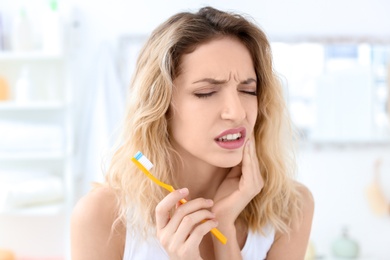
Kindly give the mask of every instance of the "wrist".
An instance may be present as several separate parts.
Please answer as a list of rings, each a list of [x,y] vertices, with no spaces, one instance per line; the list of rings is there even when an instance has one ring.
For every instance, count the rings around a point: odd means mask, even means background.
[[[227,243],[226,244],[222,244],[218,239],[213,236],[213,242],[216,259],[233,259],[237,260],[242,259],[241,252],[239,244],[237,240],[237,232],[236,228],[234,224],[228,225],[230,224],[223,224],[219,223],[218,228],[227,239]]]
[[[232,229],[235,229],[235,223],[238,216],[237,214],[237,216],[234,214],[224,211],[226,212],[220,212],[212,210],[216,217],[216,219],[218,222],[219,223],[218,226],[228,227]]]
[[[225,224],[218,222],[219,223],[217,228],[227,239],[227,244],[231,245],[230,244],[237,240],[236,237],[237,233],[236,228],[234,224],[233,225]],[[214,236],[213,235],[213,240],[214,244],[221,245],[222,245],[218,239]]]

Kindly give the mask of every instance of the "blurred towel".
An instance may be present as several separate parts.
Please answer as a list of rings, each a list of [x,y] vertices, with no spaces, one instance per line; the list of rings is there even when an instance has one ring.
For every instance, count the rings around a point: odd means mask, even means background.
[[[6,194],[5,205],[10,208],[15,208],[29,206],[33,206],[52,203],[64,200],[64,190],[63,183],[60,177],[54,176],[47,177],[35,179],[33,180],[21,181],[10,186]]]
[[[43,124],[25,123],[9,120],[0,120],[0,152],[15,152],[38,151],[59,151],[62,149],[64,136],[60,127],[55,125]]]

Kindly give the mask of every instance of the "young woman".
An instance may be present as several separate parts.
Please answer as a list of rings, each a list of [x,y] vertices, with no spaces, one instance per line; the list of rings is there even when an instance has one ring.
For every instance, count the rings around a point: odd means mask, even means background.
[[[113,157],[106,176],[106,181],[79,201],[72,216],[72,259],[111,259],[277,259],[300,260],[304,258],[310,233],[314,205],[310,190],[293,180],[294,164],[292,149],[292,134],[281,86],[273,71],[270,45],[264,33],[254,24],[240,15],[220,11],[210,7],[205,7],[194,13],[182,12],[171,17],[153,32],[140,54],[130,89],[129,101],[120,145]],[[140,150],[154,165],[151,171],[154,176],[166,183],[172,184],[177,190],[169,194],[145,176],[130,160]],[[228,238],[224,245],[209,232],[214,226]],[[189,201],[184,204],[179,203],[184,197]]]

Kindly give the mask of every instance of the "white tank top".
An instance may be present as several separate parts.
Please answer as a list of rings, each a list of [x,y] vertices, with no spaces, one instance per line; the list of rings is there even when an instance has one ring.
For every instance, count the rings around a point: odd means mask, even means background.
[[[131,233],[132,232],[126,231],[126,240],[124,252],[123,260],[145,260],[154,259],[165,260],[169,260],[168,255],[164,249],[161,245],[156,237],[151,237],[145,241],[141,237]],[[264,236],[258,232],[249,231],[245,244],[241,252],[243,260],[266,259],[266,256],[274,241],[275,232],[274,229],[267,225],[264,229]]]

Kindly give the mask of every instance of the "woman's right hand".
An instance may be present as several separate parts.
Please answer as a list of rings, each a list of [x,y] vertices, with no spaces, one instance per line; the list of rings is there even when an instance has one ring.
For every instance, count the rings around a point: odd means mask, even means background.
[[[199,198],[189,201],[184,204],[180,204],[180,200],[188,196],[189,191],[186,187],[168,194],[156,207],[156,220],[157,236],[160,242],[169,255],[170,259],[184,259],[188,260],[197,259],[195,260],[202,259],[200,254],[199,247],[203,238],[210,230],[218,225],[214,214],[209,210],[213,205],[213,201],[207,199]]]

